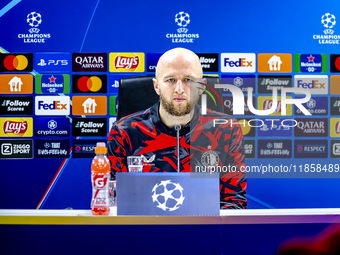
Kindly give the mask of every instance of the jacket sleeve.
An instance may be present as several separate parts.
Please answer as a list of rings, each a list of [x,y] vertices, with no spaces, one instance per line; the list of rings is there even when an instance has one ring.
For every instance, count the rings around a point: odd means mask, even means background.
[[[230,131],[229,136],[227,134],[224,138],[225,145],[224,149],[227,153],[227,157],[224,163],[230,170],[225,173],[221,173],[220,186],[220,192],[221,200],[220,209],[246,209],[247,207],[246,189],[247,185],[245,170],[245,156],[244,141],[243,136],[242,129],[240,125],[237,120],[233,119],[233,125],[228,127]]]
[[[127,172],[127,158],[126,149],[124,145],[124,137],[121,133],[120,129],[118,128],[117,123],[114,123],[114,124],[111,129],[108,137],[108,141],[107,145],[108,149],[108,159],[110,160],[111,170],[111,179],[115,179],[116,175],[116,172]]]

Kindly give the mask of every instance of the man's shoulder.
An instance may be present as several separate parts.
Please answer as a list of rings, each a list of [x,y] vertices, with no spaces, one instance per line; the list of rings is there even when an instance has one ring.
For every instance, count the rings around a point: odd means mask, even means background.
[[[115,127],[119,129],[124,129],[128,128],[132,126],[132,123],[144,121],[146,121],[149,119],[151,119],[151,106],[150,108],[125,116],[116,121],[113,125],[113,127]]]

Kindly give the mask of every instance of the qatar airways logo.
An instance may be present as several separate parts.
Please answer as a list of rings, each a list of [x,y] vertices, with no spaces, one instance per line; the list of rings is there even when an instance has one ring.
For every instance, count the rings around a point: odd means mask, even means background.
[[[271,99],[263,101],[263,110],[259,110],[254,108],[252,97],[253,88],[249,87],[247,93],[247,104],[250,112],[256,115],[263,116],[281,112],[281,116],[286,116],[287,105],[293,104],[305,115],[313,115],[301,104],[308,102],[311,97],[311,93],[309,90],[300,88],[281,88],[281,95],[279,102],[277,93],[278,87],[273,87]],[[225,84],[215,84],[215,88],[229,89],[232,94],[233,100],[233,115],[244,115],[245,108],[244,105],[245,100],[244,95],[241,89],[233,85]],[[202,110],[202,114],[206,116],[207,110],[207,94],[202,94],[201,102]],[[306,96],[303,98],[293,98],[285,96],[288,93],[302,94]],[[210,95],[215,103],[216,105],[216,100],[210,92],[208,94]],[[218,95],[215,90],[215,95]]]

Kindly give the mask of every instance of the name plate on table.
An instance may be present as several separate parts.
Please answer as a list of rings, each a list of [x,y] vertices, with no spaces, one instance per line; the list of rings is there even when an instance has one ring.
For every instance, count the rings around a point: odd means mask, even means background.
[[[116,173],[117,180],[116,184],[117,190],[117,215],[220,215],[219,173],[165,173]]]

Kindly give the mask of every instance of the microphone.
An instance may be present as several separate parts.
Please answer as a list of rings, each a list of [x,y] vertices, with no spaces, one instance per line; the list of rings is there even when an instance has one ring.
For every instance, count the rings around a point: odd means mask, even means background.
[[[174,127],[174,128],[177,132],[177,171],[179,174],[180,170],[180,158],[179,143],[179,132],[181,129],[181,125],[177,124]]]

